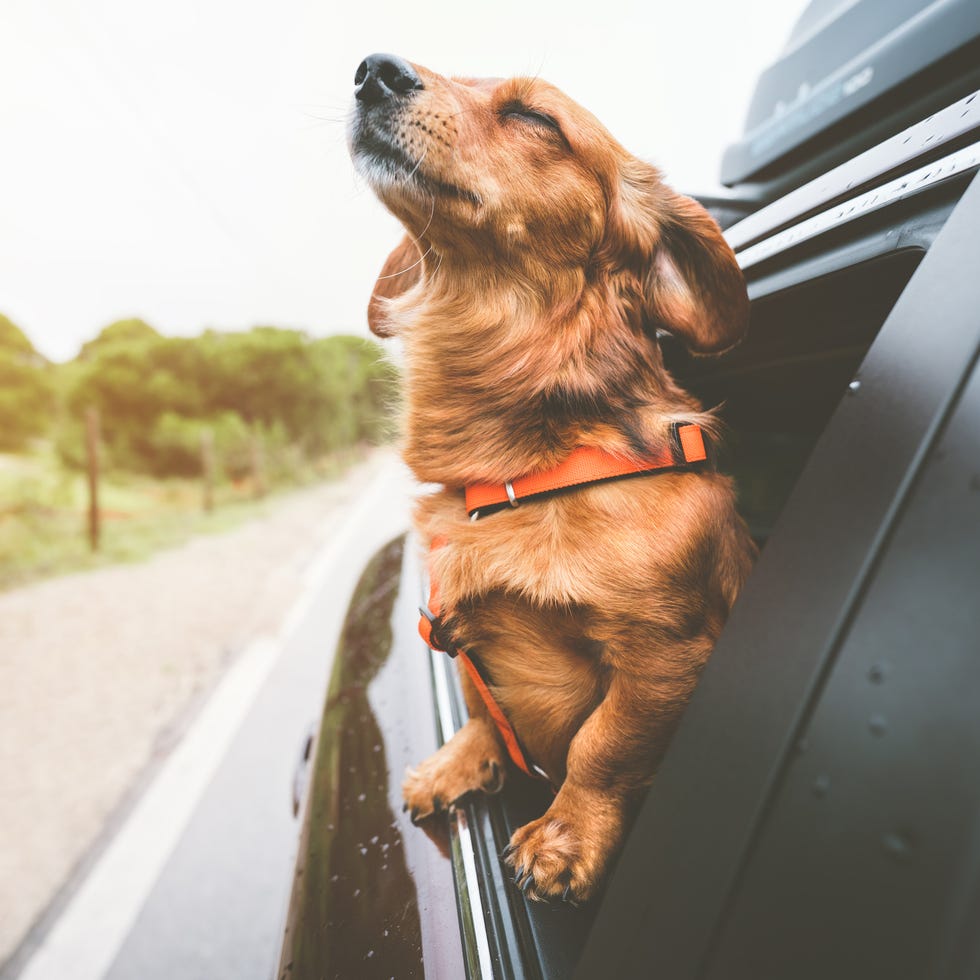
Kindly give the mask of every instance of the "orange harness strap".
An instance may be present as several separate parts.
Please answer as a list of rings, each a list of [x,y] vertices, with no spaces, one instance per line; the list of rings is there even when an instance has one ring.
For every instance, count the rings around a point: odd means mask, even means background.
[[[503,740],[510,757],[516,766],[528,775],[537,778],[547,778],[543,772],[530,764],[513,728],[491,692],[487,683],[473,658],[465,652],[448,643],[441,645],[442,641],[435,636],[435,626],[441,611],[438,583],[430,571],[430,591],[428,608],[420,608],[419,633],[430,648],[457,658],[463,665],[481,697]],[[432,551],[447,544],[446,538],[436,537],[432,543]]]
[[[630,460],[597,447],[580,447],[569,455],[563,462],[549,470],[517,478],[504,484],[479,484],[465,487],[466,512],[471,516],[487,508],[508,503],[515,508],[520,500],[559,490],[614,478],[683,466],[707,460],[707,453],[700,425],[674,423],[673,428],[673,445],[665,445],[658,452],[639,461]]]
[[[563,462],[550,470],[516,479],[501,485],[473,485],[466,488],[466,510],[474,520],[481,510],[509,503],[516,507],[520,499],[529,498],[567,488],[614,478],[675,468],[707,460],[707,454],[701,427],[695,424],[673,424],[673,443],[638,463],[593,447],[580,447]],[[485,704],[515,765],[529,776],[550,781],[543,770],[531,763],[514,730],[493,695],[476,659],[437,636],[441,606],[438,584],[432,573],[430,560],[430,594],[428,608],[420,606],[419,632],[429,647],[459,658]],[[444,537],[435,537],[431,546],[433,551],[449,543]]]

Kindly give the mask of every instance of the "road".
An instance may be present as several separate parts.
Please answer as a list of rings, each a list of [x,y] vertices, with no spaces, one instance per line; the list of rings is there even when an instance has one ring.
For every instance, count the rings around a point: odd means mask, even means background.
[[[381,468],[363,494],[348,506],[338,530],[309,570],[307,586],[274,639],[254,643],[237,660],[18,975],[21,980],[264,980],[274,974],[299,828],[291,813],[292,781],[306,735],[319,714],[345,609],[361,568],[378,547],[406,529],[413,484],[407,471],[393,460]]]

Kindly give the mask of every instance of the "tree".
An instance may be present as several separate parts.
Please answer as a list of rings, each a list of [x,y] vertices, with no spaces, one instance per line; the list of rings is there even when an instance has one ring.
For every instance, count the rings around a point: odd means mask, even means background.
[[[330,395],[316,421],[315,436],[320,450],[327,450],[360,442],[378,443],[384,440],[391,427],[390,419],[397,399],[398,387],[398,373],[374,342],[353,336],[338,335],[315,340],[312,345],[312,351],[317,363],[323,389]]]
[[[214,432],[218,449],[232,469],[238,468],[231,457],[240,455],[241,432],[260,434],[270,452],[290,446],[293,454],[313,458],[364,441],[380,441],[385,431],[384,413],[393,396],[396,374],[379,356],[379,348],[370,341],[351,337],[332,337],[314,340],[301,331],[264,326],[240,333],[208,332],[197,338],[163,337],[140,321],[122,321],[107,328],[80,354],[67,403],[72,416],[79,417],[90,406],[101,410],[103,440],[110,460],[118,465],[159,475],[192,473],[199,464],[200,429],[205,425]],[[70,463],[72,454],[65,450],[61,455]]]
[[[104,328],[100,332],[94,339],[83,344],[78,357],[82,360],[91,360],[94,355],[115,345],[159,339],[161,336],[158,331],[141,319],[137,318],[127,318],[112,322]]]
[[[0,350],[32,357],[40,357],[25,333],[7,317],[0,312]]]
[[[32,438],[42,435],[49,426],[53,412],[52,388],[46,361],[35,349],[24,333],[4,315],[0,314],[0,450],[22,451]]]

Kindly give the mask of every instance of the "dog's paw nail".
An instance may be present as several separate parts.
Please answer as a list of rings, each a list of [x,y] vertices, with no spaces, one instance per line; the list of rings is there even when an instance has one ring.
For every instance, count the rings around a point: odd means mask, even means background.
[[[524,866],[522,865],[515,870],[513,878],[514,883],[520,887],[521,885],[521,880],[524,875]]]
[[[441,812],[444,808],[442,797],[437,795],[433,797],[432,803],[434,812]]]
[[[527,896],[528,891],[534,884],[534,878],[532,874],[528,874],[526,878],[523,883],[519,886],[524,895]]]
[[[500,855],[500,859],[505,861],[517,850],[516,845],[511,843],[506,846]]]
[[[416,825],[420,822],[419,810],[416,806],[411,809],[410,818],[412,823]]]
[[[407,802],[403,802],[402,811],[404,813],[408,811],[409,807],[409,806]]]

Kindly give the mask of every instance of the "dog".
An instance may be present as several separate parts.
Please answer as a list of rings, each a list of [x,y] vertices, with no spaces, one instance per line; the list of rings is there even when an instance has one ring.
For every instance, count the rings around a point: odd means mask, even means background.
[[[469,658],[460,675],[470,718],[446,744],[404,778],[404,800],[418,821],[476,791],[495,792],[509,776],[508,758],[550,781],[556,794],[544,815],[516,830],[503,856],[525,894],[532,899],[586,903],[600,890],[754,558],[754,544],[736,509],[732,482],[709,465],[676,455],[679,430],[711,446],[719,439],[717,418],[677,385],[664,366],[656,334],[669,331],[697,354],[719,353],[737,344],[748,326],[748,302],[743,276],[716,223],[699,204],[668,189],[656,168],[630,155],[595,118],[554,87],[536,78],[491,79],[447,78],[391,55],[371,55],[357,69],[348,141],[355,167],[408,232],[384,264],[367,311],[372,332],[402,340],[405,370],[403,456],[418,480],[443,487],[418,501],[413,518],[438,588],[438,609],[429,613],[432,645]],[[658,459],[660,468],[520,496],[515,490],[584,453],[621,463],[630,473]],[[473,513],[466,500],[492,486],[507,496]]]

